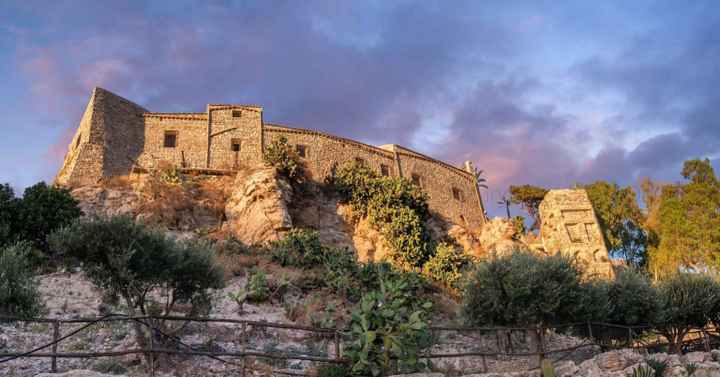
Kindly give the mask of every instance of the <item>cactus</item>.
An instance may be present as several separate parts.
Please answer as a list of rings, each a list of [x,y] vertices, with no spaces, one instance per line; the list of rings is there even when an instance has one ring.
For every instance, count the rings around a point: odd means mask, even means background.
[[[551,361],[548,359],[543,359],[541,363],[542,375],[544,377],[555,377],[555,370],[553,366]]]

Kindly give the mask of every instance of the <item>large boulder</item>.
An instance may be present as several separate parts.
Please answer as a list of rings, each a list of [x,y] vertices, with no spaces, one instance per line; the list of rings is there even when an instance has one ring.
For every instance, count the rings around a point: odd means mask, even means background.
[[[225,213],[227,220],[225,225],[234,235],[238,239],[247,244],[257,244],[280,239],[293,225],[288,206],[292,197],[292,188],[286,179],[278,175],[274,168],[262,168],[238,173],[234,184],[234,188],[225,206]]]

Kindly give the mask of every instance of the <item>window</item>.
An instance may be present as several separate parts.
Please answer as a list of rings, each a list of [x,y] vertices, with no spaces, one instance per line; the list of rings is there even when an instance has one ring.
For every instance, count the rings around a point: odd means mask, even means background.
[[[389,176],[389,167],[390,166],[383,164],[380,165],[381,175],[384,176]]]
[[[296,152],[298,156],[303,158],[306,157],[306,147],[305,145],[297,144],[296,147]]]
[[[420,175],[416,174],[411,174],[411,179],[412,183],[419,187],[423,188],[422,183],[422,179]]]
[[[237,118],[241,117],[242,114],[241,110],[233,110],[232,112],[232,116],[233,118]]]
[[[167,148],[175,148],[177,145],[177,135],[178,135],[177,131],[165,131],[164,138],[164,147]]]
[[[231,151],[235,152],[239,152],[241,149],[241,141],[242,140],[233,138],[232,140],[231,138]]]
[[[453,187],[452,190],[452,194],[454,199],[460,201],[464,200],[463,199],[463,195],[462,191],[455,187]]]

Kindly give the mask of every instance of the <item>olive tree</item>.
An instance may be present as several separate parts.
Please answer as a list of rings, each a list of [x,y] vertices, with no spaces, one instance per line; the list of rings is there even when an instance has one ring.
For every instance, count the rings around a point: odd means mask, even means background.
[[[53,233],[50,238],[51,247],[62,256],[66,263],[80,264],[90,280],[104,291],[106,297],[116,301],[124,300],[129,315],[165,315],[176,314],[178,304],[189,304],[190,309],[186,311],[186,316],[209,314],[210,302],[209,289],[218,289],[224,286],[222,269],[215,261],[209,245],[199,242],[177,242],[168,238],[159,231],[147,228],[125,217],[105,218],[80,218],[72,224]],[[135,330],[138,343],[143,349],[147,344],[148,337],[140,324],[135,323]],[[166,331],[173,332],[163,320],[153,324]]]

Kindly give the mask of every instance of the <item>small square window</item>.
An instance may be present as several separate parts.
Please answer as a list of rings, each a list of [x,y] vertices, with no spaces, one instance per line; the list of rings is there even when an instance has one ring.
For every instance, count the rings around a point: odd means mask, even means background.
[[[411,174],[411,177],[412,183],[416,185],[417,186],[422,188],[422,179],[420,175],[416,174]]]
[[[306,149],[307,149],[305,145],[297,144],[296,147],[296,152],[299,157],[305,158],[306,156]]]
[[[241,140],[239,139],[232,139],[231,142],[231,151],[235,152],[239,152],[241,149]]]
[[[390,166],[383,164],[380,165],[381,175],[384,176],[389,176],[389,167]]]
[[[232,112],[232,116],[233,118],[237,118],[241,117],[242,113],[242,111],[240,110],[233,110]]]
[[[464,200],[463,199],[463,195],[462,191],[457,188],[453,187],[452,190],[452,194],[454,199],[460,201]]]
[[[166,131],[164,135],[164,147],[167,148],[175,148],[177,145],[177,135],[178,135],[177,131]]]

